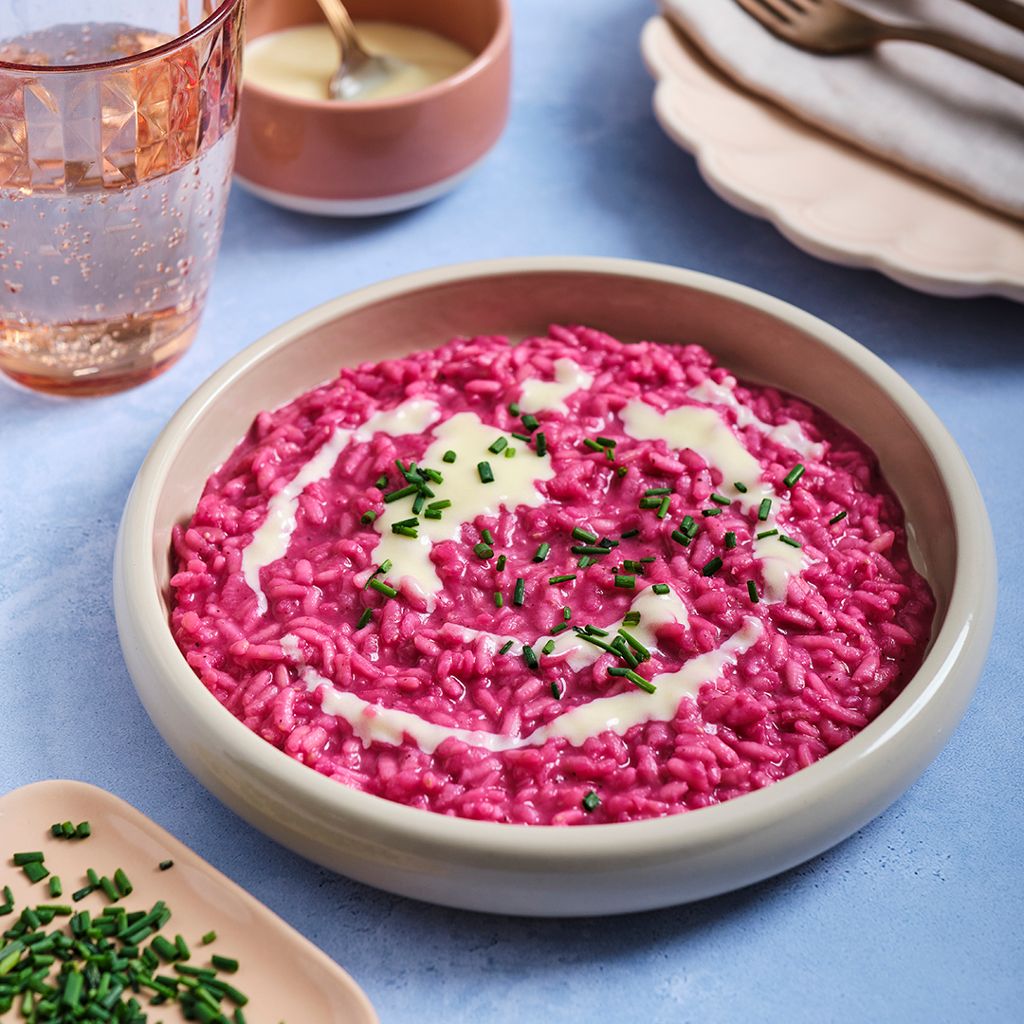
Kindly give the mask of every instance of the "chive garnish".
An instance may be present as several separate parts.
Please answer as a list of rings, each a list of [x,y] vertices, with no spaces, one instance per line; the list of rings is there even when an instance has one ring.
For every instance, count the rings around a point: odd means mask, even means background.
[[[501,655],[507,654],[514,644],[514,640],[508,640],[500,649],[498,653]]]
[[[721,515],[722,511],[721,507],[711,508],[702,510],[702,516],[710,518],[711,517],[715,517]]]
[[[633,574],[619,574],[614,576],[614,586],[623,589],[634,589],[636,584],[636,576]]]
[[[625,465],[618,465],[616,468],[616,476],[623,477],[627,475],[630,469]]]
[[[517,432],[512,432],[511,436],[516,439],[525,442],[529,442],[531,439],[530,435]]]
[[[571,535],[575,539],[590,544],[595,544],[598,540],[597,535],[579,526],[573,528]]]
[[[173,860],[163,860],[158,865],[159,870],[164,871],[168,870],[174,866]]]
[[[805,468],[803,464],[797,463],[784,478],[783,482],[787,487],[792,488],[805,472]]]
[[[91,836],[91,825],[89,821],[83,821],[76,826],[74,836],[77,839],[84,839]]]
[[[560,700],[562,695],[562,691],[557,681],[553,681],[550,687],[552,695],[556,700]]]
[[[17,852],[13,854],[12,861],[15,866],[23,866],[32,863],[42,863],[44,860],[44,854],[40,851],[28,851],[26,852]]]
[[[517,402],[513,402],[508,405],[508,411],[511,416],[516,417],[520,416],[520,407]]]
[[[583,438],[583,444],[592,451],[604,453],[605,448],[596,441],[590,438]]]
[[[722,567],[723,563],[721,557],[715,556],[704,565],[701,571],[703,576],[708,577],[713,576]]]
[[[733,482],[733,486],[739,493],[748,493],[748,487],[743,483],[739,481]]]
[[[569,623],[565,622],[561,622],[554,627],[549,631],[552,636],[558,635],[562,632],[569,628]]]
[[[681,522],[679,529],[690,537],[695,536],[699,529],[699,525],[690,515],[686,515]]]
[[[484,483],[489,483],[494,481],[493,471],[489,463],[484,461],[477,464],[477,468],[480,480]]]
[[[504,450],[508,445],[508,440],[504,436],[500,436],[488,447],[488,451],[494,454],[498,454]]]
[[[600,804],[600,799],[596,793],[591,790],[582,799],[581,804],[584,810],[588,813],[593,812]]]
[[[573,545],[570,549],[571,553],[575,554],[592,555],[598,557],[602,557],[610,553],[610,549],[600,545]]]
[[[737,545],[737,540],[735,532],[729,530],[725,535],[725,547],[728,549],[734,549]]]
[[[516,448],[509,445],[504,452],[504,456],[506,459],[515,457],[516,453]]]
[[[572,618],[572,613],[571,609],[567,606],[563,606],[562,612],[564,621],[568,621]]]
[[[119,868],[114,872],[114,881],[117,891],[120,896],[126,896],[131,894],[133,890],[132,884],[123,869]]]
[[[619,535],[623,539],[629,539],[633,537],[638,536],[640,532],[639,528],[634,528],[623,533]]]
[[[392,533],[414,539],[418,538],[418,532],[415,527],[396,524],[392,526]]]
[[[747,589],[751,602],[755,604],[759,602],[759,597],[756,585],[753,580],[747,580]]]
[[[782,533],[779,538],[780,542],[781,542],[795,548],[800,548],[801,544],[794,539]]]
[[[691,537],[680,530],[675,530],[670,534],[671,539],[684,546],[689,545],[692,539]]]
[[[595,626],[591,624],[588,624],[582,628],[587,634],[601,637],[605,637],[609,635],[609,631]]]
[[[665,495],[672,493],[672,489],[669,487],[660,486],[662,487],[653,487],[647,488],[644,492],[645,497]]]
[[[56,875],[51,875],[48,884],[49,895],[54,898],[60,897],[63,893],[62,883],[60,877]]]
[[[47,877],[50,873],[48,869],[40,862],[33,861],[23,864],[22,871],[28,878],[31,883],[36,883]]]
[[[652,694],[656,692],[656,686],[633,670],[629,668],[625,668],[613,666],[608,669],[608,674],[614,676],[620,676],[625,678],[647,692]]]
[[[424,505],[426,501],[426,497],[423,493],[419,493],[415,498],[412,505],[412,510],[415,515],[419,515],[423,510]]]
[[[758,509],[757,517],[759,521],[766,521],[770,513],[772,502],[770,498],[763,498],[760,503]]]
[[[847,517],[847,512],[845,510],[839,512],[829,520],[829,525],[834,525],[842,520]]]
[[[503,554],[498,557],[495,568],[499,572],[503,571],[505,567],[507,559],[506,555]]]
[[[368,525],[373,523],[377,519],[378,515],[376,511],[371,509],[364,512],[360,518],[362,523]]]
[[[652,589],[655,594],[662,595],[669,593],[670,589],[669,585],[664,583],[657,583],[652,586]]]
[[[727,506],[731,504],[731,500],[716,492],[710,495],[710,500],[715,503],[723,506]]]
[[[387,486],[389,481],[388,475],[385,473],[379,476],[375,482],[375,486],[379,489],[383,490],[383,488]]]
[[[779,531],[774,528],[773,529],[765,530],[760,532],[756,534],[756,539],[759,540],[777,535]]]
[[[547,557],[550,550],[550,544],[546,542],[542,542],[538,547],[533,557],[533,562],[539,563],[544,561]]]
[[[438,471],[428,468],[424,468],[423,473],[428,479],[435,483],[443,483],[443,475]]]
[[[375,578],[370,581],[369,586],[386,597],[390,598],[394,598],[398,593],[396,589],[381,580]]]
[[[513,604],[517,606],[521,606],[524,604],[525,596],[525,579],[521,577],[518,577],[515,582],[513,597]]]
[[[552,639],[546,642],[542,649],[542,654],[546,655],[550,655],[553,651],[555,647],[555,641]]]
[[[658,510],[656,514],[658,519],[664,519],[668,512],[670,505],[670,496],[665,496],[661,501]]]
[[[553,576],[549,577],[548,582],[549,584],[553,585],[576,580],[577,578],[577,574],[565,574],[563,575]]]
[[[427,508],[423,513],[424,519],[437,520],[442,519],[442,511],[439,509],[435,509]]]
[[[623,625],[628,626],[635,626],[639,624],[641,620],[641,614],[637,611],[630,611],[623,617]]]
[[[485,561],[490,559],[494,554],[493,549],[487,544],[481,541],[475,544],[473,549],[478,558]]]
[[[543,431],[538,431],[535,437],[535,444],[536,454],[539,456],[544,456],[547,452],[547,440],[546,435]]]
[[[533,414],[528,413],[521,416],[521,420],[524,426],[527,430],[532,432],[534,430],[539,426],[539,422]]]
[[[356,626],[356,630],[359,630],[365,627],[370,621],[372,617],[372,609],[368,607],[363,610],[363,611],[358,620]]]
[[[499,608],[503,607],[504,603],[504,599],[502,593],[499,591],[493,591],[493,602],[495,607]]]
[[[406,486],[387,493],[383,497],[383,502],[390,503],[418,492],[419,490],[418,486],[414,484],[410,484]]]
[[[494,538],[490,530],[485,528],[486,529],[481,530],[481,537],[484,542],[493,546],[494,542]]]
[[[456,452],[453,450],[447,450],[442,457],[442,462],[449,464],[456,462]]]
[[[535,653],[530,645],[524,645],[522,651],[523,658],[528,667],[532,670],[536,670],[539,664]]]
[[[207,945],[211,944],[216,940],[217,936],[215,931],[211,930],[204,934],[201,939],[202,945]]]
[[[655,496],[650,497],[644,497],[639,500],[638,507],[641,509],[651,509],[660,507],[661,503],[661,499]]]
[[[641,660],[649,660],[651,657],[650,651],[632,634],[624,628],[620,628],[618,632],[625,641],[639,656]]]
[[[239,966],[239,962],[235,959],[215,954],[211,956],[211,962],[216,969],[229,973],[236,973]]]
[[[584,555],[578,559],[577,564],[579,568],[584,569],[588,568],[595,560],[591,555]]]

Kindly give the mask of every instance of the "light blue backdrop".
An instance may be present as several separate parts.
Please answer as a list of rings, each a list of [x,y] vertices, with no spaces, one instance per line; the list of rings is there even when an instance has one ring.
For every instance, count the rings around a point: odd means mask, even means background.
[[[78,777],[106,787],[135,804],[255,894],[338,960],[365,987],[385,1022],[569,1021],[960,1022],[1024,1020],[1024,817],[1020,787],[1024,700],[1021,660],[1024,463],[1024,309],[1000,300],[950,301],[918,295],[873,274],[825,265],[795,250],[773,228],[731,209],[706,189],[691,159],[668,143],[649,113],[651,87],[637,52],[638,32],[651,7],[645,0],[516,0],[516,79],[512,122],[494,154],[457,194],[417,213],[358,223],[323,221],[276,210],[235,191],[208,312],[192,353],[164,378],[120,397],[67,404],[0,389],[0,531],[5,557],[0,579],[0,790],[47,777]],[[926,774],[891,810],[834,851],[773,881],[697,905],[619,919],[568,921],[512,920],[439,909],[376,892],[316,868],[263,838],[206,795],[165,747],[134,696],[118,650],[109,585],[116,524],[134,474],[156,434],[184,398],[225,359],[282,321],[346,290],[406,271],[479,257],[552,253],[602,254],[664,261],[734,278],[807,308],[869,345],[908,378],[945,420],[975,469],[994,521],[1002,581],[996,641],[978,696],[953,740]]]

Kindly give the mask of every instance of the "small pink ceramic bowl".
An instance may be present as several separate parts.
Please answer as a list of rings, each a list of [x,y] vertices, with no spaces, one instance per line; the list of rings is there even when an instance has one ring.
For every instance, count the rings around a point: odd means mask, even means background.
[[[433,200],[455,187],[478,164],[499,138],[507,118],[510,81],[510,0],[347,0],[352,18],[388,21],[429,29],[461,44],[477,56],[464,70],[430,87],[401,97],[356,103],[301,99],[285,96],[249,82],[243,86],[235,176],[244,187],[272,203],[303,212],[331,216],[366,216],[408,209]],[[247,21],[247,43],[271,32],[323,20],[315,0],[250,0]]]

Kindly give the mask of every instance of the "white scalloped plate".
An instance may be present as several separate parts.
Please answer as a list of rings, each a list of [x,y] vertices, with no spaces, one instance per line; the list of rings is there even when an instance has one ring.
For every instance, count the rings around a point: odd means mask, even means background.
[[[994,213],[836,140],[739,87],[714,68],[664,17],[653,17],[644,26],[640,44],[648,68],[657,81],[653,103],[655,115],[664,130],[681,147],[694,154],[703,177],[714,191],[737,208],[769,220],[794,244],[816,257],[845,265],[872,268],[909,287],[948,298],[996,294],[1024,303],[1024,224]]]

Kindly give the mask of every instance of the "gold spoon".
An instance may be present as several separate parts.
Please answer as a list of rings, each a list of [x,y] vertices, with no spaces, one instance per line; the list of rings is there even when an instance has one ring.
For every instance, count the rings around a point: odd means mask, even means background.
[[[379,87],[407,66],[406,62],[392,56],[370,54],[360,42],[352,20],[341,0],[317,0],[340,49],[340,65],[329,81],[328,92],[331,99],[349,101],[357,99],[363,94]]]

